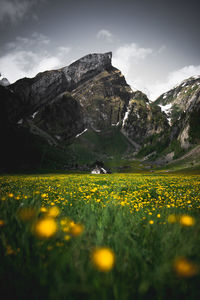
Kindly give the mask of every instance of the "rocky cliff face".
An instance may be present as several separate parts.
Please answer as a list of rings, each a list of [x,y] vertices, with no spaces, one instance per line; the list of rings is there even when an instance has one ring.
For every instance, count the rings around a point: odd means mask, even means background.
[[[126,135],[132,140],[133,140],[141,146],[147,138],[151,136],[159,134],[168,130],[169,126],[165,115],[161,111],[161,110],[157,105],[149,103],[147,96],[140,92],[133,93],[133,97],[129,103],[127,111],[123,120],[122,128],[122,132]]]
[[[186,111],[190,108],[191,111],[192,107],[192,103],[196,101],[196,98],[198,98],[198,94],[200,89],[200,76],[195,76],[189,78],[185,80],[179,85],[167,92],[161,95],[155,102],[155,103],[161,107],[162,111],[163,111],[167,114],[170,121],[171,125],[175,123],[180,117],[181,113],[182,113]]]
[[[170,125],[172,126],[171,131],[171,139],[177,139],[180,143],[182,148],[187,149],[193,144],[198,143],[200,139],[200,90],[200,76],[196,76],[185,80],[179,85],[159,97],[156,102],[167,115]]]
[[[89,80],[82,84],[72,91],[72,96],[79,101],[83,109],[85,126],[94,130],[95,131],[99,131],[106,128],[113,126],[119,126],[124,116],[126,109],[131,98],[133,94],[132,90],[127,84],[124,77],[120,71],[110,66],[109,69],[103,71]]]
[[[46,138],[50,144],[55,144],[55,145],[61,141],[65,140],[69,140],[75,137],[76,135],[84,130],[84,126],[83,113],[82,108],[79,102],[75,99],[67,92],[59,96],[53,101],[44,106],[40,110],[35,112],[29,119],[28,117],[28,123],[30,127],[32,132],[41,136],[42,134],[45,139],[45,133],[49,135]]]

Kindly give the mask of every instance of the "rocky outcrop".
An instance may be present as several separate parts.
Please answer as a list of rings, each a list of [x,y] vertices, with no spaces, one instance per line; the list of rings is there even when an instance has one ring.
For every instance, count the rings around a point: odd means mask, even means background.
[[[113,126],[120,126],[121,123],[128,104],[133,94],[133,93],[130,87],[126,82],[124,77],[119,70],[115,69],[113,66],[108,69],[103,71],[86,82],[80,85],[72,91],[72,96],[79,101],[83,109],[84,115],[84,121],[87,127],[91,128],[95,131],[99,131],[106,128]]]
[[[170,125],[174,124],[176,121],[180,119],[182,113],[187,111],[188,109],[191,111],[193,104],[198,96],[200,88],[200,76],[195,76],[189,78],[185,80],[179,85],[167,92],[161,95],[155,102],[155,103],[161,107],[162,111],[164,111],[167,115],[169,119],[170,123]]]
[[[33,129],[33,125],[42,130],[52,137],[54,141],[49,140],[49,143],[53,143],[56,144],[64,140],[69,140],[73,138],[78,134],[84,130],[85,126],[84,127],[83,113],[82,108],[78,101],[73,98],[70,94],[66,92],[58,97],[53,101],[34,113],[31,118],[31,120],[29,118],[29,125],[31,121],[32,127]]]
[[[149,103],[148,99],[147,99],[146,95],[140,92],[135,92],[129,104],[123,120],[122,127],[122,132],[126,135],[132,140],[141,145],[144,143],[145,139],[151,136],[165,132],[169,129],[169,126],[165,115],[161,111],[161,110],[157,105]]]
[[[0,85],[5,87],[10,85],[10,83],[7,78],[2,78],[0,81]]]
[[[200,76],[195,76],[185,80],[179,85],[159,97],[156,102],[167,115],[167,116],[170,121],[171,129],[170,133],[171,137],[171,141],[177,139],[180,143],[182,149],[188,149],[192,145],[198,143],[200,140]]]

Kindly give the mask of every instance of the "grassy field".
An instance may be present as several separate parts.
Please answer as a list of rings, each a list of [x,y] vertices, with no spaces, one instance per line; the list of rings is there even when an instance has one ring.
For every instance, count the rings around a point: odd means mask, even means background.
[[[199,283],[200,279],[200,176],[184,175],[156,174],[149,173],[145,174],[80,175],[70,174],[57,175],[1,176],[0,181],[0,253],[1,257],[0,272],[0,299],[7,299],[12,296],[16,299],[94,299],[200,299]]]

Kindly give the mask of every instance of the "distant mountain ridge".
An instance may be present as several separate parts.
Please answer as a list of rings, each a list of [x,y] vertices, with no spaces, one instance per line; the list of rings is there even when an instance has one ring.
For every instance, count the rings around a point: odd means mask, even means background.
[[[40,158],[40,146],[46,143],[53,149],[62,148],[63,154],[67,161],[72,160],[76,163],[78,157],[85,163],[77,151],[88,152],[92,159],[113,160],[112,150],[121,159],[126,157],[133,158],[136,154],[141,157],[149,156],[154,159],[168,155],[174,140],[178,140],[182,149],[188,149],[193,145],[199,143],[199,133],[195,131],[199,124],[200,78],[191,78],[185,81],[181,85],[162,95],[152,104],[146,95],[139,91],[133,91],[127,83],[121,71],[112,66],[112,52],[102,54],[91,54],[87,55],[68,66],[57,70],[48,71],[37,74],[34,78],[24,78],[6,87],[0,86],[0,106],[3,118],[1,124],[1,134],[5,140],[5,145],[9,144],[6,138],[11,130],[16,137],[19,133],[23,145],[23,136],[22,131],[26,130],[26,136],[30,135],[32,140],[39,139],[36,149]],[[119,139],[123,144],[119,153],[108,143],[110,138],[117,146]],[[97,145],[101,148],[101,152],[97,150]],[[4,127],[8,129],[6,134]]]

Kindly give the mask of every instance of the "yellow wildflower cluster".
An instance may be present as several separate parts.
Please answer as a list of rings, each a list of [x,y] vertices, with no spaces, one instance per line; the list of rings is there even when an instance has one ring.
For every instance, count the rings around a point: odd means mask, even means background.
[[[141,227],[146,226],[153,231],[158,225],[163,227],[166,223],[170,228],[178,226],[188,227],[188,229],[178,228],[182,231],[193,230],[189,227],[195,226],[198,221],[197,218],[192,216],[195,209],[200,210],[200,186],[199,184],[200,176],[181,176],[175,175],[163,176],[159,176],[151,174],[144,175],[136,174],[117,174],[97,176],[93,175],[74,175],[63,175],[43,176],[11,177],[8,176],[4,178],[7,189],[0,194],[1,204],[5,205],[10,202],[14,201],[16,203],[18,219],[24,222],[31,222],[33,231],[36,236],[42,239],[47,239],[56,236],[56,246],[68,245],[79,236],[85,237],[86,233],[85,227],[82,223],[83,217],[78,213],[74,215],[73,219],[70,218],[68,212],[74,208],[77,202],[81,206],[89,206],[92,214],[96,210],[105,208],[112,205],[117,211],[122,212],[126,211],[131,214],[136,215],[139,211],[140,217]],[[94,266],[99,270],[103,272],[111,271],[115,263],[115,254],[110,248],[102,247],[96,249],[92,252],[91,259]],[[174,269],[179,276],[190,277],[197,273],[197,268],[185,258],[179,258],[174,263]],[[4,229],[6,225],[3,215],[0,224]],[[12,254],[12,248],[7,247],[7,253]],[[32,205],[28,206],[28,203],[37,203],[36,208]],[[52,250],[52,245],[48,245],[48,250]]]

